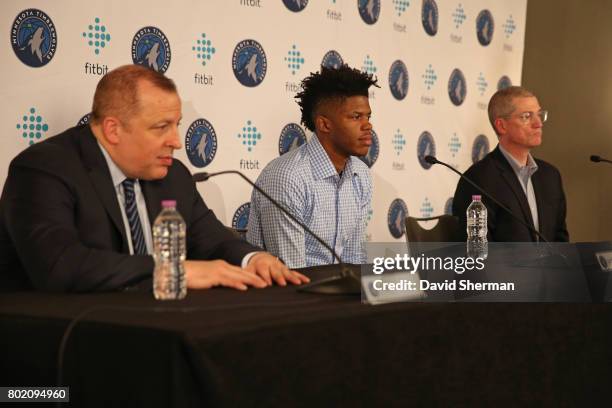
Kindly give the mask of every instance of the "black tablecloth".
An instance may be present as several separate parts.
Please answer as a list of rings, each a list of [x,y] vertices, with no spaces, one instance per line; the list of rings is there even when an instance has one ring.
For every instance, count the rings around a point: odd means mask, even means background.
[[[580,405],[592,403],[604,396],[612,374],[612,310],[608,304],[431,304],[409,303],[372,306],[361,304],[359,298],[297,293],[294,288],[276,287],[242,293],[226,289],[190,292],[184,301],[156,302],[150,293],[136,292],[90,295],[59,295],[35,293],[3,294],[0,300],[0,385],[56,385],[57,352],[61,338],[70,320],[90,309],[75,328],[67,344],[63,374],[64,384],[70,386],[71,406],[342,406],[365,406]]]

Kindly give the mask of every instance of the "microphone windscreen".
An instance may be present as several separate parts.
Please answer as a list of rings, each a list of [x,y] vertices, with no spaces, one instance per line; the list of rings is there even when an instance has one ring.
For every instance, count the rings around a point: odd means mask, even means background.
[[[196,173],[192,175],[194,182],[200,182],[208,180],[210,176],[209,173],[205,172],[200,172],[202,173]]]
[[[428,155],[423,158],[427,163],[432,164],[432,165],[437,163],[438,161],[434,156]]]

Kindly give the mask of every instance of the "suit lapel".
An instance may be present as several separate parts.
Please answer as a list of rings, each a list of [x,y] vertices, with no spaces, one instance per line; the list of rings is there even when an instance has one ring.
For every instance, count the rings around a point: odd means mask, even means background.
[[[504,181],[510,188],[518,202],[526,222],[533,226],[534,225],[530,209],[525,192],[524,192],[514,171],[498,147],[494,151],[493,157],[502,177]],[[535,238],[533,234],[530,230],[530,235],[534,240]]]
[[[161,211],[161,199],[159,192],[159,181],[148,181],[140,180],[139,182],[145,199],[149,221],[152,226],[156,218]]]
[[[105,159],[96,140],[89,127],[87,126],[84,133],[80,139],[81,143],[81,155],[85,165],[88,170],[90,179],[98,196],[111,220],[113,224],[120,234],[122,238],[122,252],[128,253],[129,251],[125,229],[115,189],[112,183],[112,179]]]
[[[538,220],[539,226],[538,230],[542,235],[545,231],[544,226],[544,217],[546,213],[543,210],[543,197],[541,197],[543,186],[543,182],[540,177],[542,171],[537,171],[532,175],[531,179],[535,195],[538,215]]]

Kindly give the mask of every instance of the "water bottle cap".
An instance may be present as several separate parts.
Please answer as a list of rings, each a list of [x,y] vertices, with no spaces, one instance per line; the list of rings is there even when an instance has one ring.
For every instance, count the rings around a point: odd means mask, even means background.
[[[162,206],[162,208],[172,208],[176,207],[176,200],[162,200],[161,204]]]
[[[481,201],[481,195],[472,195],[472,200],[475,201]]]

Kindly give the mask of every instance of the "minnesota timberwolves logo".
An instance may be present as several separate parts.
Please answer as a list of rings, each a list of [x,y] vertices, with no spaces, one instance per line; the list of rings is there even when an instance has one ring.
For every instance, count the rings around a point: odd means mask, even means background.
[[[141,65],[161,73],[167,72],[171,59],[171,52],[169,42],[167,38],[163,32],[157,28],[152,26],[140,28],[133,38],[132,45],[132,57],[133,63]]]
[[[399,100],[403,100],[406,96],[408,91],[409,82],[408,73],[407,69],[404,63],[400,60],[396,60],[391,66],[389,73],[389,85],[391,92],[395,99]]]
[[[417,143],[417,154],[420,165],[425,169],[429,169],[432,165],[426,162],[424,158],[429,155],[434,156],[436,155],[436,152],[434,140],[432,136],[428,131],[424,131],[420,136]]]
[[[202,168],[210,164],[216,155],[217,147],[217,138],[216,133],[211,123],[206,120],[201,118],[194,121],[188,128],[185,138],[185,147],[187,155],[190,161],[194,166]]]
[[[372,137],[372,143],[368,150],[367,155],[359,157],[367,166],[371,168],[374,164],[378,157],[380,149],[379,144],[379,140],[377,135],[373,130],[371,131]]]
[[[377,22],[380,14],[381,0],[358,0],[358,7],[359,13],[361,17],[365,23],[371,25]]]
[[[451,74],[449,79],[448,86],[448,94],[451,101],[455,106],[459,106],[464,102],[466,95],[467,90],[465,77],[462,72],[458,69],[454,69]]]
[[[232,219],[232,227],[236,229],[247,229],[250,211],[250,203],[245,203],[238,208],[235,212]]]
[[[486,136],[481,134],[475,138],[472,148],[472,163],[476,163],[481,160],[489,153],[490,149],[489,141]]]
[[[76,125],[77,126],[88,124],[91,120],[91,113],[88,113],[86,114],[80,118]]]
[[[405,231],[405,219],[408,214],[408,210],[406,205],[403,200],[398,198],[393,201],[390,206],[388,212],[388,227],[391,234],[394,238],[401,238]]]
[[[492,40],[494,31],[494,22],[492,14],[489,10],[485,9],[480,12],[477,17],[476,22],[477,36],[478,40],[481,45],[485,46],[489,45]]]
[[[451,198],[448,198],[444,206],[444,214],[448,215],[452,215],[452,211],[453,197],[449,197]]]
[[[509,77],[504,75],[499,80],[497,84],[497,89],[500,90],[505,89],[513,85]]]
[[[243,85],[249,87],[254,87],[258,85],[264,80],[267,70],[267,59],[264,51],[261,45],[255,40],[247,39],[238,43],[234,50],[232,60],[232,66],[234,74],[238,81]]]
[[[422,13],[421,17],[423,26],[426,33],[431,36],[435,36],[437,32],[438,28],[438,9],[435,0],[422,0]]]
[[[291,11],[294,12],[299,12],[303,10],[307,5],[309,0],[283,0],[284,5]]]
[[[321,63],[321,66],[328,68],[335,69],[337,69],[344,63],[342,58],[338,52],[334,50],[329,50],[324,56]]]
[[[21,62],[31,67],[41,67],[49,63],[55,54],[57,46],[57,35],[55,25],[48,15],[42,11],[37,9],[26,9],[19,13],[13,22],[11,28],[11,44],[16,55]]]
[[[306,136],[304,131],[298,124],[294,123],[288,123],[282,130],[279,139],[279,155],[282,155],[286,153],[294,150],[305,143],[306,143]]]

